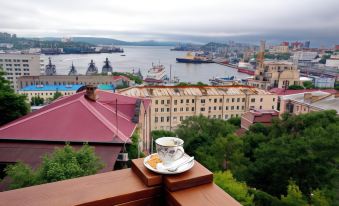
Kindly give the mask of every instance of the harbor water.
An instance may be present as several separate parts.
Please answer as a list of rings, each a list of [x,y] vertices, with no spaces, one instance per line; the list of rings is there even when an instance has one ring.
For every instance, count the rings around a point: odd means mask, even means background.
[[[216,77],[227,77],[234,76],[239,79],[248,77],[248,74],[238,73],[236,69],[213,63],[205,64],[195,64],[177,63],[175,58],[185,56],[187,52],[181,51],[170,51],[171,47],[133,46],[123,46],[125,53],[114,53],[108,54],[109,53],[94,54],[78,54],[56,55],[43,55],[45,66],[48,62],[48,57],[51,57],[52,63],[56,65],[57,74],[67,74],[73,62],[79,74],[85,74],[89,63],[92,59],[94,61],[100,73],[106,57],[107,57],[111,63],[113,71],[122,72],[132,72],[133,70],[137,72],[140,68],[141,73],[146,76],[148,69],[152,67],[152,63],[157,64],[162,64],[165,66],[167,75],[170,76],[170,65],[172,69],[172,76],[178,76],[181,82],[186,82],[195,83],[199,81],[206,83],[209,83],[209,79]]]

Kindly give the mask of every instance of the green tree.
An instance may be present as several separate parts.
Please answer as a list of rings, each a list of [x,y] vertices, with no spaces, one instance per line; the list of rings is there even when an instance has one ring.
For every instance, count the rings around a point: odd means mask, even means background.
[[[291,206],[308,206],[307,202],[303,197],[302,193],[299,188],[295,183],[291,182],[289,183],[287,190],[287,195],[281,197],[281,201]]]
[[[31,98],[31,105],[37,106],[45,104],[44,103],[44,99],[39,96],[35,96]]]
[[[227,172],[218,172],[214,173],[214,182],[226,192],[236,199],[238,201],[243,205],[246,206],[251,206],[255,204],[253,202],[254,196],[249,193],[249,189],[245,183],[239,182],[235,179],[230,171],[225,171]]]
[[[299,85],[291,85],[287,88],[293,90],[300,90],[304,89],[304,87]]]
[[[311,193],[311,204],[314,206],[330,206],[330,204],[324,192],[318,189],[316,190]]]
[[[63,180],[78,177],[94,174],[104,167],[103,162],[96,156],[94,152],[94,148],[89,146],[88,144],[84,144],[78,151],[74,150],[70,145],[67,145],[62,148],[58,148],[50,155],[46,155],[43,157],[41,165],[35,170],[34,170],[29,166],[22,163],[18,163],[13,165],[9,165],[5,170],[8,177],[9,176],[12,181],[10,185],[10,189],[15,189],[28,186]]]
[[[127,151],[129,156],[129,159],[134,159],[138,158],[143,157],[145,156],[143,152],[141,150],[140,152],[139,143],[140,138],[139,134],[139,130],[136,130],[131,137],[132,141],[132,144],[128,145]]]
[[[304,83],[303,81],[303,85],[306,89],[310,89],[315,87],[314,86],[312,82],[313,81],[305,81]]]
[[[57,99],[62,96],[63,96],[61,92],[58,91],[54,93],[53,96],[52,101],[53,101]]]
[[[0,126],[16,119],[26,114],[30,111],[30,107],[28,103],[26,101],[26,97],[25,95],[21,95],[14,93],[10,86],[10,82],[4,78],[4,73],[0,67],[0,121]]]

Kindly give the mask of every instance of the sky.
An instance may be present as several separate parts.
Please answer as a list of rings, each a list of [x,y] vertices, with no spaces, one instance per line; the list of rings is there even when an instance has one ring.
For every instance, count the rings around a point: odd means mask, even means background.
[[[211,41],[227,42],[231,40],[242,42],[255,43],[264,38],[269,42],[275,43],[286,40],[290,41],[295,40],[303,41],[311,39],[311,46],[331,46],[339,43],[339,0],[165,0],[50,0],[0,0],[0,32],[6,32],[15,33],[19,36],[32,37],[62,37],[83,36],[106,37],[129,41],[154,40],[205,43]]]

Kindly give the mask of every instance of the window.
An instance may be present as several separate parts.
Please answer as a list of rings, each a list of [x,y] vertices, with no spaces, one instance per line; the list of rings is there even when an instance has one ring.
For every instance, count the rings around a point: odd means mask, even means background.
[[[168,115],[166,119],[167,119],[167,123],[168,122],[170,121],[170,117]]]
[[[228,106],[226,106],[225,110],[228,110]]]
[[[174,100],[174,104],[177,105],[177,100]]]
[[[177,112],[177,108],[174,108],[174,112]]]
[[[216,108],[218,107],[214,106],[214,110],[218,109]]]
[[[192,109],[193,112],[195,110],[193,106]]]
[[[273,103],[275,100],[275,98],[273,98]]]
[[[227,104],[229,102],[229,98],[227,98],[226,100]]]
[[[203,107],[200,108],[201,111],[205,111],[205,108]]]
[[[158,108],[155,108],[155,112],[158,112]]]
[[[193,104],[195,102],[193,98],[192,101]]]
[[[158,104],[158,100],[155,100],[155,104]]]
[[[161,117],[161,122],[164,122],[164,117]]]
[[[183,120],[183,116],[180,116],[180,121],[182,121]]]
[[[255,102],[255,98],[253,98],[252,97],[251,102]]]
[[[183,111],[183,108],[181,106],[180,111]]]
[[[189,99],[186,99],[186,103],[189,103]]]
[[[244,110],[244,108],[246,107],[242,106],[242,110]]]
[[[236,101],[235,100],[235,98],[232,98],[232,102]]]
[[[189,107],[186,107],[186,111],[189,111]]]
[[[219,101],[221,104],[223,99],[221,98],[220,98]]]
[[[170,108],[167,108],[167,112],[170,112]]]
[[[217,99],[214,99],[214,103],[217,103]]]
[[[239,106],[237,106],[237,110],[239,110]]]
[[[213,115],[213,118],[216,118],[216,115]]]
[[[177,119],[177,117],[173,117],[173,120],[176,121]]]
[[[226,119],[228,119],[228,115],[226,113],[225,118]]]
[[[164,108],[161,108],[161,112],[164,112]]]
[[[234,106],[231,106],[231,110],[234,110]]]
[[[263,102],[263,98],[260,98],[260,102]]]
[[[161,100],[161,104],[164,104],[164,100]]]
[[[211,111],[211,107],[209,107],[209,111]]]
[[[272,109],[275,109],[275,106],[273,104]]]
[[[218,118],[221,119],[221,115],[218,115]]]
[[[167,104],[170,104],[170,100],[167,100]]]
[[[219,106],[219,110],[222,110],[222,106]]]
[[[245,102],[245,98],[242,98],[242,102]]]
[[[181,105],[184,101],[182,98],[180,101]]]
[[[155,122],[158,122],[158,117],[155,117]]]
[[[258,107],[261,109],[262,109],[262,106]]]
[[[201,103],[205,103],[205,99],[201,99]]]
[[[240,102],[240,98],[237,98],[237,102]]]

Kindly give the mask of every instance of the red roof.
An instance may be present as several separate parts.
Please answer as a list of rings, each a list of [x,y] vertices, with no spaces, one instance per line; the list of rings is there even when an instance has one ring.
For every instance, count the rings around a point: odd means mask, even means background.
[[[97,90],[98,97],[97,101],[90,101],[84,97],[84,91],[68,97],[62,98],[53,103],[1,127],[0,128],[0,139],[31,140],[54,141],[87,142],[121,143],[130,142],[130,137],[133,133],[137,123],[132,123],[132,117],[134,116],[137,98],[124,96],[119,94]],[[151,100],[145,99],[141,99],[147,109]],[[118,116],[116,113],[116,107],[118,111]],[[116,105],[116,100],[118,104]]]
[[[336,94],[337,92],[337,90],[333,89],[306,89],[296,90],[292,90],[288,89],[286,90],[283,88],[274,88],[270,90],[269,91],[269,92],[274,93],[278,95],[288,95],[302,93],[308,92],[319,91],[327,92],[332,94]]]
[[[113,76],[113,80],[117,80],[121,79],[125,81],[130,81],[130,79],[128,77],[120,75],[116,76]]]

